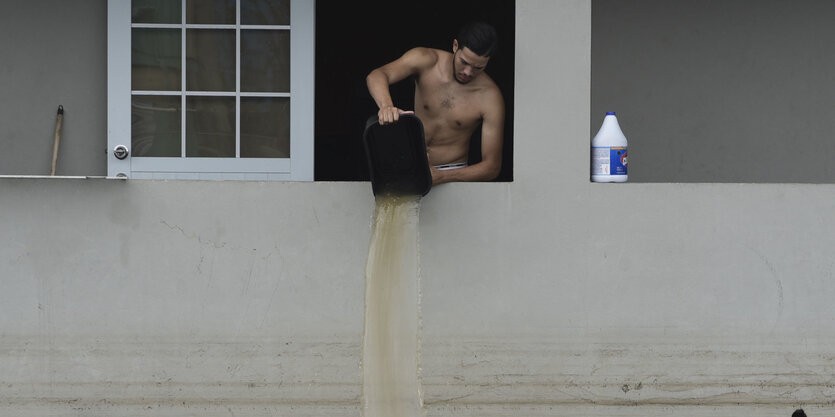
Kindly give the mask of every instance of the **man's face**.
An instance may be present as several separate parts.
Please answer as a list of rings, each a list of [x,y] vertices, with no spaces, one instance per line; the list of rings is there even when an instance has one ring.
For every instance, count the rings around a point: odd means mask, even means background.
[[[453,44],[453,74],[456,81],[462,84],[468,83],[477,77],[480,73],[484,71],[489,60],[489,57],[480,56],[475,53],[466,47],[459,49],[456,39]]]

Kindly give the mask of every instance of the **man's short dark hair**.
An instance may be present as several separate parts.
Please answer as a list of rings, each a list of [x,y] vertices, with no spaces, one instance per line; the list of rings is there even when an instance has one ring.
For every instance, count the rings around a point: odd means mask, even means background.
[[[491,57],[496,53],[498,40],[496,31],[494,27],[484,22],[472,22],[461,28],[456,38],[460,49],[466,47],[478,55],[484,57]]]
[[[803,409],[797,409],[792,415],[792,417],[807,417]]]

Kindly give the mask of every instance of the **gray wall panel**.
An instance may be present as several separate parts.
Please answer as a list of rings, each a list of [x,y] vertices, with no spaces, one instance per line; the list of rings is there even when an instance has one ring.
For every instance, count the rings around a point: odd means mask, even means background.
[[[106,76],[106,0],[77,0],[71,1],[37,0],[28,2],[0,2],[0,38],[2,42],[2,58],[0,62],[0,84],[5,97],[0,103],[0,175],[48,175],[50,171],[57,109],[62,104],[65,109],[60,152],[57,167],[57,175],[106,175]]]
[[[794,182],[835,183],[833,164],[835,120],[830,114],[835,102],[835,55],[831,40],[835,38],[835,2],[824,0],[783,1],[779,0],[676,0],[594,0],[592,17],[592,101],[591,136],[598,130],[606,111],[616,111],[630,146],[630,182]]]

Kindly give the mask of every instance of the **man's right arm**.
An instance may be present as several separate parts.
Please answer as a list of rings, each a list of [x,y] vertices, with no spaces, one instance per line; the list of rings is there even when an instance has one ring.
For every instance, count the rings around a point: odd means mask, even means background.
[[[439,58],[435,52],[427,48],[413,48],[398,59],[374,70],[368,75],[366,80],[369,92],[379,107],[378,116],[380,124],[386,124],[396,122],[403,111],[394,106],[390,93],[389,85],[396,83],[410,76],[418,74],[427,69],[432,68]]]

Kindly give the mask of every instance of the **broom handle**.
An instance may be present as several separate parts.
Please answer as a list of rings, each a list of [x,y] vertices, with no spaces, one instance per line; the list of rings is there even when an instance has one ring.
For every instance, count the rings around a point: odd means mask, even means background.
[[[59,147],[63,116],[64,111],[62,105],[59,105],[57,113],[56,129],[54,139],[54,143],[52,160],[51,169],[51,176],[55,175]]]

